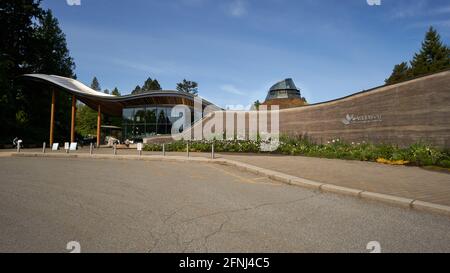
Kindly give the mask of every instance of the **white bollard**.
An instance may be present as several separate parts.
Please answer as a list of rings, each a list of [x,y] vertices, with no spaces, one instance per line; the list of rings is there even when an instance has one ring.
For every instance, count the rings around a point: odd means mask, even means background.
[[[215,159],[214,142],[212,145],[211,152],[211,158],[214,159]]]
[[[187,153],[187,157],[190,157],[189,148],[189,143],[187,143],[186,149]]]
[[[93,153],[93,143],[90,143],[90,155],[94,154]]]
[[[164,157],[165,155],[165,144],[162,144],[162,151]]]
[[[46,151],[46,142],[43,142],[43,146],[42,151],[44,154]]]
[[[138,143],[137,145],[138,155],[141,156],[142,156],[143,143]]]

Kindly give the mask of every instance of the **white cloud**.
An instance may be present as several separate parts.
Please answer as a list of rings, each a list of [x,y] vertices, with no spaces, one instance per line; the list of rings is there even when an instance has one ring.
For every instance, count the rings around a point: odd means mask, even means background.
[[[433,15],[437,15],[450,13],[450,6],[446,6],[444,7],[440,7],[435,9],[430,12]]]
[[[421,16],[433,16],[444,15],[450,13],[450,6],[442,6],[435,8],[430,8],[431,2],[428,0],[419,0],[415,1],[409,1],[405,2],[403,1],[397,2],[397,4],[393,10],[391,14],[391,18],[395,19],[399,19],[410,18]]]
[[[247,111],[251,109],[252,105],[246,105],[238,104],[236,105],[227,105],[225,106],[225,110],[232,111]]]
[[[226,84],[226,85],[219,86],[221,90],[231,94],[243,96],[245,95],[245,93],[241,91],[237,88],[234,86],[230,84]]]
[[[246,14],[247,14],[247,5],[244,0],[233,0],[230,5],[229,8],[229,12],[231,16],[237,17],[241,17]]]
[[[183,5],[192,6],[199,6],[203,5],[206,1],[207,0],[180,0],[180,1]]]
[[[445,29],[446,28],[450,28],[450,20],[434,20],[432,21],[423,21],[412,24],[411,27],[416,28],[427,28],[430,26],[431,26],[439,28],[438,31],[442,35],[441,31],[443,30],[441,28]]]
[[[165,70],[157,68],[144,64],[136,62],[134,62],[122,59],[113,59],[115,58],[109,60],[116,65],[118,65],[131,69],[145,72],[157,74],[161,73]]]

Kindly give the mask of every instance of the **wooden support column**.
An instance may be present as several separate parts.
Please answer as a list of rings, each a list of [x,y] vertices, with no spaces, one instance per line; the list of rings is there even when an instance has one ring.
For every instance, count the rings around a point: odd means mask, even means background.
[[[98,105],[98,109],[97,124],[97,148],[101,147],[100,146],[101,127],[101,107],[102,106]]]
[[[52,96],[51,107],[50,124],[50,133],[49,138],[50,138],[49,142],[50,144],[50,148],[53,144],[54,140],[54,124],[55,106],[55,91],[56,90],[52,89]]]
[[[71,117],[71,133],[70,137],[71,143],[75,142],[75,124],[76,106],[76,99],[75,95],[72,95],[72,100]]]

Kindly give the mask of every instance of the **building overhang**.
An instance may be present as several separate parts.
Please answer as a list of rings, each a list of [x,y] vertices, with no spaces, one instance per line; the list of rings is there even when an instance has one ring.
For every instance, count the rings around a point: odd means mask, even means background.
[[[20,76],[21,80],[38,82],[58,90],[74,95],[77,99],[96,111],[100,105],[103,113],[114,116],[122,116],[122,109],[128,107],[150,105],[182,105],[194,106],[195,95],[189,93],[170,90],[157,90],[145,93],[120,96],[116,96],[107,94],[94,90],[80,82],[76,80],[69,78],[54,75],[40,74],[27,74]],[[221,108],[210,102],[202,98],[202,107],[210,106],[217,110],[221,110]]]

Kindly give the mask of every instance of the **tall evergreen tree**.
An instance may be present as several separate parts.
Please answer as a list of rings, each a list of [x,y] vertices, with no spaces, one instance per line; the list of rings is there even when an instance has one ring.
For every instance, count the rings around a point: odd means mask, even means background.
[[[97,78],[96,79],[95,75],[91,83],[91,87],[92,89],[97,91],[101,91],[101,87]]]
[[[159,83],[156,79],[154,80],[153,80],[149,77],[144,83],[144,84],[141,89],[141,92],[146,92],[158,90],[161,90],[161,87]]]
[[[20,75],[28,73],[38,73],[53,74],[70,77],[75,77],[73,70],[75,66],[67,48],[65,37],[60,28],[58,22],[49,10],[45,11],[40,7],[40,0],[2,0],[0,6],[0,123],[9,130],[2,130],[0,134],[0,142],[9,144],[9,139],[15,136],[23,138],[26,143],[41,142],[48,138],[48,119],[50,111],[49,90],[37,84],[29,84],[16,79]],[[55,135],[67,135],[69,131],[70,111],[66,111],[66,107],[70,107],[69,95],[58,92],[57,97],[57,104],[55,122]]]
[[[150,77],[144,82],[144,83],[141,89],[141,92],[145,92],[153,90],[151,88],[153,81]]]
[[[183,79],[183,81],[179,83],[177,83],[177,88],[176,86],[177,91],[181,92],[192,93],[192,94],[197,95],[198,93],[198,83],[194,81],[189,81],[185,79]]]
[[[142,92],[142,89],[138,84],[133,91],[132,90],[131,94],[138,94]]]
[[[65,35],[59,27],[58,21],[52,14],[51,9],[43,12],[41,23],[36,29],[34,33],[35,45],[32,49],[32,52],[35,56],[34,61],[36,70],[48,74],[55,74],[67,77],[75,77],[73,70],[76,68],[73,60],[70,56],[66,41]]]
[[[121,96],[121,94],[117,87],[116,87],[112,90],[111,94],[115,96]]]
[[[30,50],[33,55],[33,67],[34,71],[39,71],[39,73],[58,75],[71,78],[76,78],[74,73],[75,65],[73,60],[70,56],[66,41],[65,35],[60,28],[58,20],[53,15],[50,9],[42,12],[41,16],[33,34],[34,45]],[[30,130],[48,129],[48,116],[42,116],[42,106],[49,107],[49,96],[44,96],[36,97],[36,91],[28,89],[24,103],[24,108],[29,117],[29,123],[26,130]],[[69,134],[70,130],[70,112],[66,110],[71,108],[71,95],[64,92],[58,92],[56,99],[55,123],[54,134],[57,139],[59,137],[63,138]]]
[[[395,65],[395,66],[391,75],[388,79],[385,80],[386,84],[391,84],[396,83],[409,79],[411,76],[411,70],[407,62],[402,62],[401,64]]]
[[[42,9],[39,7],[40,1],[29,0],[27,1],[18,1],[11,0],[7,1],[0,1],[0,102],[0,122],[3,128],[8,128],[0,131],[0,142],[3,144],[10,143],[10,139],[21,133],[21,128],[27,125],[16,122],[17,112],[22,111],[20,105],[24,98],[22,94],[21,87],[14,79],[21,74],[32,72],[33,68],[31,67],[32,59],[31,48],[34,43],[33,36],[35,26],[34,21],[38,19],[42,14]]]
[[[420,51],[414,55],[413,59],[410,63],[410,66],[405,62],[395,66],[391,75],[386,81],[386,83],[391,84],[410,79],[430,73],[442,71],[450,68],[450,48],[442,43],[440,36],[434,27],[430,27],[426,34],[423,42]]]
[[[150,86],[150,90],[162,90],[162,89],[157,79],[154,79],[151,85]]]
[[[430,73],[441,71],[445,69],[450,68],[450,48],[444,45],[441,40],[440,36],[434,28],[431,26],[425,36],[425,40],[422,42],[422,46],[420,51],[414,55],[412,62],[411,60],[412,72],[412,76],[418,76]]]

